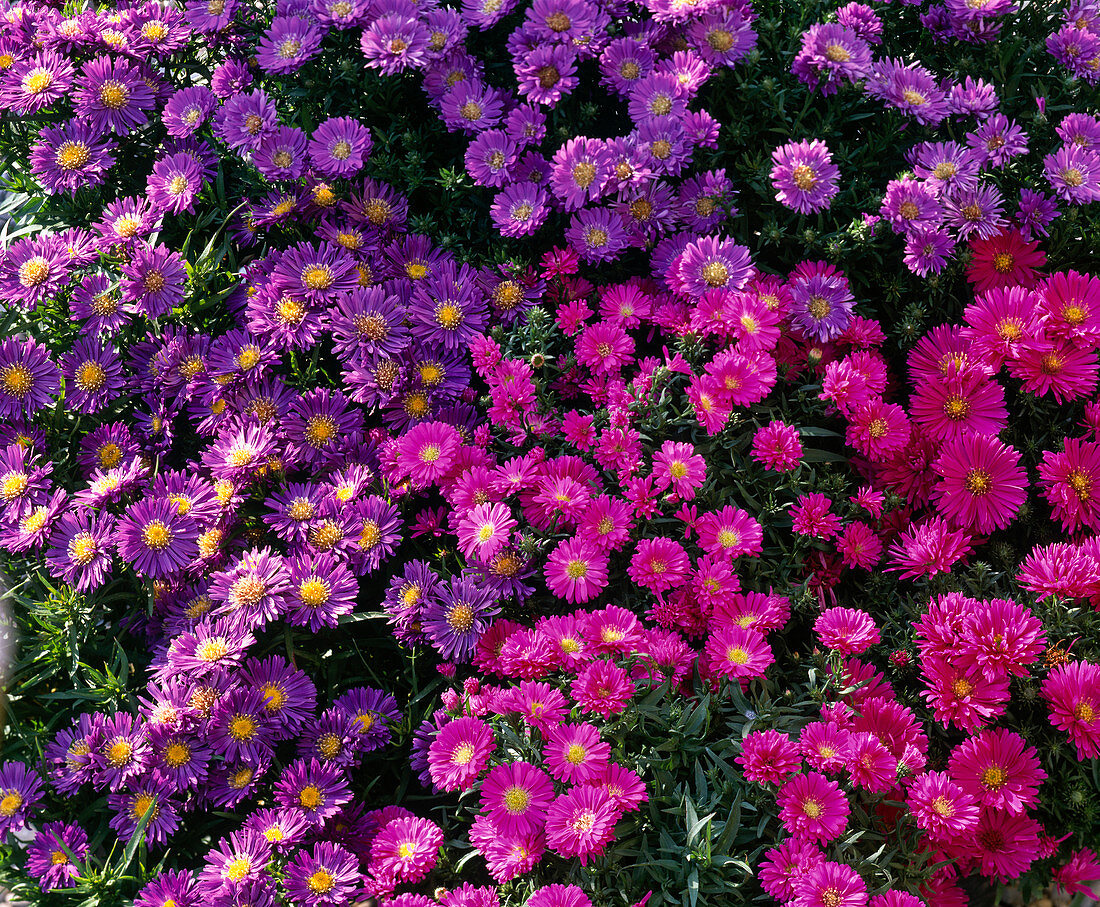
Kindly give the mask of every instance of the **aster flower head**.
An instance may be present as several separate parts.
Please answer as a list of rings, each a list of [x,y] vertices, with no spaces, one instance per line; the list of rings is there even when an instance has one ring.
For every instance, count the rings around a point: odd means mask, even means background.
[[[25,764],[20,762],[5,762],[0,768],[0,833],[5,835],[10,831],[16,831],[24,827],[29,816],[41,798],[42,790],[42,783],[37,774],[31,772]]]
[[[665,280],[675,291],[688,296],[699,297],[712,289],[742,290],[754,274],[748,249],[720,236],[703,236],[688,242],[681,253],[675,259]]]
[[[47,193],[65,192],[73,196],[79,188],[101,185],[115,162],[116,143],[90,122],[83,120],[74,120],[56,127],[50,126],[43,127],[30,151],[31,170]]]
[[[422,619],[423,628],[442,657],[461,662],[468,661],[472,655],[479,639],[488,627],[489,619],[500,610],[492,590],[478,585],[472,578],[463,576],[452,576],[448,582],[437,587],[432,600],[425,607]]]
[[[360,885],[359,862],[353,854],[338,844],[327,841],[322,841],[314,844],[309,851],[299,850],[286,867],[284,881],[287,893],[292,903],[309,907],[320,905],[335,905],[347,903],[358,891]]]
[[[805,262],[796,269],[788,285],[792,303],[791,322],[807,337],[822,342],[835,339],[845,330],[851,318],[854,301],[847,278],[835,268],[823,262]]]
[[[425,25],[413,16],[399,13],[391,13],[375,18],[360,36],[360,48],[366,60],[366,65],[387,75],[392,75],[410,69],[422,67],[427,61],[431,45],[431,35]]]
[[[816,771],[796,775],[784,784],[778,794],[781,821],[787,830],[801,839],[824,844],[834,840],[847,827],[849,804],[838,785]]]
[[[586,602],[597,596],[607,585],[607,556],[600,548],[587,538],[578,537],[561,542],[549,556],[545,572],[548,588],[555,594],[573,604]]]
[[[1044,158],[1045,176],[1054,194],[1071,204],[1085,204],[1100,199],[1100,154],[1093,150],[1076,145],[1066,145],[1058,151]]]
[[[139,69],[122,58],[102,56],[85,63],[75,84],[74,109],[77,116],[84,119],[101,132],[110,130],[119,135],[126,135],[147,121],[147,111],[153,109],[155,101],[152,89],[146,84]]]
[[[811,142],[804,141],[787,143],[772,152],[773,167],[771,173],[771,179],[778,201],[787,207],[804,214],[827,209],[831,200],[838,192],[837,179],[840,170],[832,161],[832,155],[824,142],[815,139]]]
[[[824,611],[815,622],[814,629],[823,643],[831,649],[838,651],[845,655],[860,654],[872,645],[881,641],[879,630],[870,614],[857,609],[834,607]]]
[[[81,862],[88,856],[88,836],[80,826],[57,821],[45,824],[37,833],[27,850],[26,873],[37,880],[40,888],[45,891],[75,886],[79,871],[70,858],[70,852]]]
[[[407,883],[416,883],[428,875],[437,863],[439,847],[443,844],[444,836],[442,830],[430,820],[413,817],[400,817],[388,822],[376,836],[370,846],[369,871],[376,877]]]
[[[523,834],[541,829],[545,825],[546,811],[554,797],[553,785],[549,777],[538,767],[527,762],[517,761],[495,766],[488,774],[481,785],[481,799],[483,808],[494,825],[507,835]]]
[[[863,907],[867,902],[867,893],[866,884],[856,870],[845,864],[823,861],[808,868],[793,884],[795,903],[802,907]]]
[[[145,499],[132,506],[120,519],[118,525],[118,555],[142,575],[154,578],[162,578],[180,570],[192,561],[198,553],[198,528],[193,518],[180,513],[178,507],[165,499]]]
[[[792,71],[800,81],[826,96],[836,93],[846,83],[853,84],[867,75],[870,70],[872,55],[868,43],[851,28],[836,24],[814,24],[803,33],[801,47],[791,67]]]
[[[256,62],[266,72],[281,74],[293,72],[318,53],[323,33],[317,25],[304,17],[277,15],[258,42],[256,50]]]
[[[549,728],[545,736],[546,741],[543,753],[545,765],[554,778],[574,784],[588,784],[600,777],[605,770],[609,760],[610,745],[602,740],[598,730],[590,723],[562,724]]]
[[[289,765],[275,785],[275,798],[284,808],[300,810],[313,826],[319,826],[335,814],[352,799],[344,771],[339,766],[323,763],[316,759],[299,759]]]
[[[941,513],[958,525],[985,534],[1008,525],[1026,499],[1027,477],[1019,463],[1019,453],[994,437],[964,433],[943,448],[933,467],[941,479],[932,492]]]
[[[973,796],[968,793],[947,774],[939,772],[927,772],[916,779],[909,791],[908,806],[918,826],[924,830],[935,840],[951,839],[974,831],[977,825],[979,814],[978,805]]]
[[[734,623],[720,627],[708,637],[704,649],[704,655],[709,671],[714,675],[744,682],[754,677],[762,677],[774,660],[774,656],[762,634],[756,630]]]
[[[1042,694],[1050,708],[1050,721],[1053,726],[1067,733],[1081,759],[1100,757],[1100,667],[1085,660],[1076,660],[1052,669],[1042,684]]]
[[[547,811],[546,832],[548,846],[564,857],[579,856],[581,864],[585,865],[591,855],[601,853],[612,838],[620,812],[608,794],[600,788],[586,785],[578,785],[556,798]]]

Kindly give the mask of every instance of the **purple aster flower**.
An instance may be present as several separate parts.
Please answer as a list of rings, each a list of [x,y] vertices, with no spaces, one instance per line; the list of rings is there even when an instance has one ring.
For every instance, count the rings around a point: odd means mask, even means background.
[[[231,690],[219,699],[212,711],[205,730],[214,753],[229,761],[237,760],[251,762],[270,756],[275,742],[273,729],[266,720],[264,694],[254,688],[237,688]]]
[[[283,252],[271,270],[271,283],[292,297],[303,298],[316,305],[328,305],[338,295],[352,292],[358,285],[358,274],[355,259],[342,248],[327,244],[319,245],[300,243]]]
[[[644,154],[645,165],[652,173],[666,175],[678,175],[686,165],[691,155],[691,145],[683,124],[676,120],[649,120],[638,127],[629,137]]]
[[[198,734],[189,733],[181,728],[164,725],[148,726],[146,733],[149,746],[148,765],[156,777],[164,779],[173,790],[185,790],[197,788],[206,779],[212,751]]]
[[[80,508],[64,513],[53,528],[46,557],[51,574],[81,592],[91,591],[101,586],[109,576],[113,560],[115,518],[109,513]]]
[[[917,64],[906,64],[899,60],[888,59],[872,64],[865,90],[868,95],[880,99],[884,104],[912,117],[921,124],[935,126],[947,116],[948,110],[945,93],[939,86],[934,76],[925,68]]]
[[[41,890],[48,891],[60,888],[67,888],[76,886],[75,878],[80,875],[80,870],[72,861],[70,853],[81,863],[88,857],[88,836],[80,826],[57,821],[48,823],[42,826],[27,849],[27,859],[25,867],[27,874],[36,879]]]
[[[284,620],[294,626],[307,626],[315,633],[323,627],[337,627],[341,615],[350,613],[354,610],[359,589],[358,582],[346,565],[327,552],[313,555],[304,554],[292,559],[289,564],[290,576],[289,588],[284,595]]]
[[[504,110],[503,97],[498,91],[473,80],[467,80],[458,83],[442,96],[440,107],[444,123],[449,131],[462,131],[472,135],[496,126],[500,121]]]
[[[471,26],[480,30],[484,30],[490,27],[513,10],[518,0],[462,0],[462,14],[465,21]]]
[[[985,184],[972,189],[961,190],[954,197],[945,199],[945,225],[954,229],[958,238],[962,239],[972,236],[983,239],[999,234],[1007,224],[1007,220],[1004,216],[1004,199],[996,186]]]
[[[139,575],[156,579],[165,577],[182,569],[198,555],[198,527],[190,516],[183,516],[174,504],[164,499],[155,500],[145,499],[131,506],[120,519],[118,525],[118,555],[131,566]]]
[[[118,787],[141,773],[148,747],[142,726],[136,723],[130,714],[118,712],[104,720],[98,736],[96,749],[92,752],[92,784],[98,789]]]
[[[380,690],[363,687],[356,687],[344,693],[333,701],[333,707],[341,710],[351,719],[354,732],[357,738],[357,748],[363,752],[372,751],[386,745],[392,736],[391,725],[399,724],[401,720],[401,713],[393,696]]]
[[[63,489],[56,489],[43,501],[27,508],[15,519],[5,524],[0,524],[0,546],[11,552],[20,552],[38,548],[44,545],[55,523],[60,515],[71,503],[68,493]]]
[[[756,48],[757,37],[750,20],[743,9],[738,7],[729,7],[724,9],[711,10],[696,18],[689,20],[687,34],[689,45],[707,64],[733,67]]]
[[[838,193],[837,180],[839,168],[832,163],[832,156],[826,144],[820,140],[787,143],[772,152],[773,166],[771,177],[777,200],[786,206],[803,214],[827,209],[832,199]]]
[[[397,354],[409,343],[409,331],[405,324],[406,308],[397,296],[387,294],[381,287],[361,287],[337,301],[335,309],[329,313],[329,328],[332,335],[334,352],[345,360],[378,353]]]
[[[205,900],[217,897],[229,898],[241,892],[246,885],[266,879],[268,866],[272,857],[271,846],[264,838],[250,831],[232,833],[228,839],[221,839],[205,858],[205,865],[199,876],[199,888]]]
[[[353,550],[350,562],[351,569],[359,576],[367,575],[377,569],[386,558],[392,555],[401,540],[401,522],[398,508],[382,498],[373,495],[353,505],[353,512],[359,524],[359,533],[357,537],[357,548]]]
[[[86,121],[73,120],[58,127],[47,126],[42,129],[30,152],[31,170],[47,193],[67,192],[73,195],[79,188],[99,185],[104,182],[106,172],[116,162],[113,153],[118,147],[111,139]]]
[[[296,179],[301,176],[305,168],[307,157],[307,138],[302,130],[286,126],[279,126],[262,135],[252,156],[252,162],[263,175],[271,180]]]
[[[0,768],[0,836],[6,837],[9,831],[16,831],[24,827],[29,813],[41,798],[42,783],[39,777],[30,771],[26,764],[19,762],[6,762]]]
[[[923,142],[914,147],[909,154],[916,176],[927,181],[938,193],[954,197],[961,191],[972,191],[976,189],[982,162],[973,152],[954,142]]]
[[[504,126],[506,134],[514,141],[521,150],[530,146],[540,145],[546,134],[546,114],[539,107],[529,104],[521,104],[511,110],[505,118]]]
[[[208,593],[212,601],[219,605],[215,612],[221,615],[239,615],[249,626],[261,626],[278,615],[280,599],[289,588],[289,575],[282,557],[268,548],[250,550],[241,554],[228,569],[215,572],[210,578]]]
[[[57,237],[41,235],[19,239],[0,254],[0,293],[14,308],[29,312],[42,303],[54,297],[69,280],[70,272],[67,252]]]
[[[737,209],[733,206],[732,201],[736,194],[724,169],[702,173],[688,178],[680,185],[678,195],[678,213],[681,221],[691,230],[708,231],[713,229],[729,214],[736,214]]]
[[[142,244],[135,248],[129,261],[121,267],[120,289],[123,302],[133,311],[143,314],[150,318],[158,318],[167,314],[183,300],[186,277],[186,272],[179,254],[169,250],[164,244],[153,247]]]
[[[1090,149],[1076,145],[1067,145],[1043,159],[1045,176],[1055,195],[1072,204],[1085,204],[1100,199],[1100,155]]]
[[[104,345],[95,338],[80,338],[74,345],[73,349],[62,357],[61,364],[62,373],[66,379],[66,405],[72,411],[86,413],[96,413],[117,396],[121,388],[122,364],[114,347]]]
[[[170,136],[187,137],[196,132],[206,121],[218,106],[217,96],[209,89],[204,86],[190,86],[176,91],[166,104],[162,113],[162,120]]]
[[[33,57],[17,61],[11,65],[0,84],[0,105],[18,116],[32,116],[66,95],[72,83],[74,71],[67,59],[51,50],[37,52]]]
[[[845,27],[850,28],[861,38],[871,44],[881,44],[882,23],[873,9],[865,4],[857,2],[851,2],[836,10],[838,23]]]
[[[1075,24],[1067,24],[1047,38],[1046,45],[1048,53],[1069,70],[1073,76],[1085,79],[1090,84],[1095,84],[1100,77],[1100,67],[1093,64],[1100,56],[1100,36],[1087,29],[1078,28]]]
[[[326,819],[334,815],[345,805],[351,801],[352,797],[344,771],[336,766],[324,764],[315,759],[308,760],[298,759],[289,765],[275,785],[275,798],[284,808],[300,810],[313,825],[320,825]]]
[[[531,235],[544,223],[549,213],[549,196],[545,190],[538,186],[530,183],[515,183],[506,187],[496,195],[492,204],[490,214],[501,235],[514,237]]]
[[[140,70],[123,59],[103,56],[86,63],[77,81],[73,99],[76,117],[87,120],[99,133],[109,129],[120,135],[126,135],[147,121],[147,112],[155,107],[154,91],[147,85]]]
[[[295,545],[305,541],[308,536],[310,526],[320,512],[323,492],[317,485],[290,483],[282,490],[274,492],[264,503],[272,510],[263,516],[264,521],[280,537]]]
[[[1022,231],[1025,239],[1031,239],[1035,236],[1049,236],[1047,228],[1052,221],[1060,216],[1056,202],[1045,194],[1027,189],[1021,189],[1019,208],[1016,220]]]
[[[593,263],[615,259],[626,248],[628,236],[620,218],[614,211],[606,208],[589,208],[582,209],[573,215],[565,235],[570,245],[586,262]]]
[[[423,628],[433,645],[443,658],[458,662],[469,661],[479,640],[489,625],[489,619],[499,612],[499,607],[491,592],[467,576],[452,576],[448,582],[439,584],[423,612]]]
[[[342,393],[324,388],[315,388],[293,403],[282,427],[292,455],[299,463],[322,463],[333,460],[345,449],[356,442],[361,435],[363,419],[362,412],[353,407]]]
[[[912,273],[922,277],[932,273],[939,273],[951,258],[955,247],[955,239],[945,230],[937,226],[915,226],[907,232],[904,259],[905,263]]]
[[[524,57],[513,61],[513,66],[518,84],[519,93],[531,102],[553,107],[565,96],[571,93],[579,83],[576,66],[577,54],[571,46],[562,44],[545,44],[537,47]]]
[[[254,764],[242,762],[218,763],[211,770],[206,789],[211,805],[233,808],[245,800],[259,793],[260,785],[270,768],[270,760],[262,760]]]
[[[309,10],[323,26],[344,30],[363,23],[367,16],[369,5],[365,0],[312,0],[309,4]]]
[[[232,20],[238,7],[238,0],[186,0],[184,11],[185,19],[198,33],[212,35],[224,30]],[[219,70],[237,61],[230,60],[218,67]],[[245,85],[250,84],[250,76]]]
[[[624,37],[611,40],[600,54],[599,63],[601,74],[601,83],[622,97],[628,97],[631,86],[654,71],[656,64],[656,55],[649,45],[637,39]]]
[[[263,136],[277,127],[277,111],[274,104],[263,90],[256,89],[246,94],[238,94],[228,99],[219,111],[215,123],[215,134],[222,138],[233,150],[255,149]]]
[[[172,902],[180,907],[198,907],[199,902],[196,896],[196,887],[193,875],[188,871],[167,870],[160,873],[140,890],[134,902],[134,907],[165,907]],[[199,0],[205,4],[214,0]],[[216,0],[217,3],[225,0]]]
[[[833,340],[845,330],[851,318],[854,300],[846,277],[833,267],[822,262],[804,262],[796,269],[788,285],[792,302],[791,321],[806,337],[822,342]]]
[[[995,167],[1003,167],[1014,157],[1027,152],[1027,137],[1021,126],[998,113],[990,116],[974,131],[966,135],[966,142],[978,155],[984,164],[990,164]]]
[[[17,442],[0,449],[0,520],[16,518],[29,508],[43,502],[48,496],[52,463],[42,463],[30,448]]]
[[[117,245],[129,246],[143,241],[160,226],[160,217],[154,214],[147,198],[143,196],[116,199],[107,205],[99,221],[92,226],[104,239],[101,247],[106,250]]]
[[[113,787],[108,796],[108,807],[116,811],[109,824],[123,840],[129,840],[136,832],[139,824],[144,820],[144,842],[148,845],[156,844],[164,845],[179,826],[178,805],[171,797],[174,788],[167,780],[153,776],[145,776],[139,779],[133,779],[120,789]]]
[[[153,170],[147,179],[147,195],[154,208],[159,212],[178,214],[182,212],[193,213],[195,197],[204,187],[205,181],[200,167],[190,155],[178,153],[154,162]]]
[[[258,43],[256,50],[257,63],[265,72],[283,74],[295,71],[319,52],[323,31],[305,17],[277,15]]]
[[[16,418],[21,415],[32,416],[41,409],[51,405],[59,389],[58,369],[46,347],[29,338],[23,340],[13,336],[0,342],[0,418]]]
[[[665,280],[675,292],[698,298],[710,290],[722,288],[730,290],[741,290],[752,277],[753,269],[748,249],[720,236],[703,236],[688,242],[681,253],[675,258]]]
[[[360,48],[366,60],[367,67],[377,69],[386,75],[392,75],[409,69],[422,68],[427,61],[431,35],[427,29],[416,17],[395,13],[377,17],[363,32],[360,41]]]
[[[284,883],[287,894],[292,903],[306,907],[318,907],[322,905],[339,905],[352,902],[360,887],[359,860],[347,850],[334,843],[324,841],[314,844],[311,851],[300,850],[285,868]]]
[[[340,117],[326,120],[318,126],[309,142],[308,148],[311,165],[327,178],[352,177],[360,171],[372,148],[372,141],[370,131],[354,118]]]
[[[999,103],[999,99],[993,86],[980,79],[975,80],[967,75],[962,82],[953,84],[948,94],[947,102],[950,115],[972,115],[981,117],[995,111]]]
[[[836,93],[842,83],[854,83],[868,74],[872,58],[869,46],[853,29],[837,24],[814,24],[803,34],[801,47],[792,64],[791,71],[803,83],[826,96]]]
[[[1100,118],[1085,113],[1070,113],[1064,117],[1055,131],[1064,144],[1076,146],[1095,151],[1100,151]]]
[[[252,832],[261,836],[277,851],[285,853],[295,848],[302,843],[309,826],[303,814],[297,809],[268,808],[256,810],[250,814],[243,825],[242,830]]]
[[[943,206],[933,187],[908,177],[898,180],[891,180],[888,184],[880,210],[881,216],[889,221],[895,233],[907,233],[916,228],[937,227],[943,219]]]
[[[44,755],[53,788],[60,794],[70,794],[92,779],[93,763],[92,752],[97,749],[104,719],[101,715],[84,713],[78,716],[74,726],[58,732],[50,743],[46,746]]]
[[[497,129],[483,132],[469,144],[465,156],[466,170],[477,185],[499,187],[510,181],[510,175],[517,161],[519,149],[503,130]]]
[[[238,622],[227,619],[214,619],[204,618],[197,623],[193,631],[183,633],[176,637],[176,643],[169,652],[170,667],[174,673],[191,675],[195,678],[205,677],[240,664],[247,650],[256,640],[249,630],[241,629]]]
[[[296,669],[277,655],[262,660],[250,659],[244,666],[242,673],[244,685],[260,692],[264,700],[264,711],[268,721],[275,727],[279,739],[287,739],[297,735],[299,729],[314,713],[316,705],[316,690],[311,680],[302,670]]]
[[[687,112],[687,99],[679,82],[676,77],[667,73],[655,72],[631,84],[629,92],[627,110],[632,121],[637,125],[655,120],[680,120]]]
[[[301,758],[307,759],[311,758],[347,769],[357,761],[357,754],[351,719],[342,711],[330,708],[324,712],[319,719],[309,721],[304,728],[300,729],[298,739],[298,753]]]
[[[476,273],[466,265],[457,266],[451,262],[445,262],[436,273],[417,283],[408,315],[414,336],[439,343],[447,350],[465,349],[468,343],[486,328],[488,316],[487,304],[475,281]]]

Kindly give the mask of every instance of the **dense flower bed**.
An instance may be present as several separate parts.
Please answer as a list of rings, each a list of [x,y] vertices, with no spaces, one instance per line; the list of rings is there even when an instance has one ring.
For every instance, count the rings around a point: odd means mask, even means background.
[[[1100,6],[1085,0],[1059,7],[1006,0],[834,5],[763,0],[469,0],[454,8],[432,0],[195,0],[88,8],[28,2],[7,7],[0,29],[0,97],[6,222],[0,268],[0,541],[18,650],[11,672],[0,782],[0,881],[34,903],[166,907],[354,904],[466,907],[780,903],[804,907],[949,907],[979,900],[998,882],[1083,893],[1100,875],[1100,363],[1100,215]]]

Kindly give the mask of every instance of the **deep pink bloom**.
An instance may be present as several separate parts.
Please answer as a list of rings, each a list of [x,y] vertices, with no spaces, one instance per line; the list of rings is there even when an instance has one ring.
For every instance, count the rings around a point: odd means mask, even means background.
[[[661,537],[643,539],[639,541],[628,570],[629,577],[640,585],[655,593],[660,593],[680,584],[684,580],[691,563],[683,546],[675,541]]]
[[[429,770],[434,783],[443,790],[467,790],[487,765],[490,755],[496,747],[496,739],[489,725],[477,718],[463,717],[450,721],[441,728],[430,745],[428,753]]]
[[[985,728],[978,735],[964,740],[951,753],[949,767],[952,778],[983,807],[995,808],[1016,815],[1037,804],[1039,784],[1047,777],[1040,765],[1035,749],[1027,744],[1023,737],[1005,728]]]
[[[1050,721],[1053,726],[1067,732],[1071,741],[1076,745],[1079,759],[1100,758],[1100,666],[1084,661],[1073,661],[1052,669],[1042,684],[1042,693],[1050,708]]]
[[[751,733],[742,739],[742,751],[736,760],[741,766],[746,779],[758,783],[768,783],[779,784],[800,768],[801,756],[797,744],[786,735],[776,730],[769,729]]]
[[[495,826],[508,835],[523,834],[540,830],[545,825],[546,811],[554,797],[553,785],[549,777],[541,769],[529,763],[520,761],[495,766],[487,775],[481,786],[481,800],[484,809]]]
[[[868,894],[865,883],[860,875],[852,868],[845,864],[824,861],[809,868],[793,885],[795,897],[794,903],[799,907],[866,907]]]
[[[1006,527],[1026,500],[1027,480],[1025,470],[1019,465],[1019,452],[994,437],[965,433],[945,443],[933,467],[941,478],[933,490],[933,497],[941,513],[957,525],[984,534]]]
[[[665,488],[671,484],[674,492],[684,500],[693,500],[696,491],[706,480],[706,464],[702,455],[696,453],[693,445],[669,440],[664,442],[653,458],[653,473],[660,487]]]
[[[797,775],[785,783],[778,795],[780,818],[785,828],[792,834],[802,839],[824,844],[835,840],[847,827],[849,804],[838,785],[816,771]]]
[[[581,864],[585,866],[590,855],[602,853],[614,834],[614,827],[621,813],[603,788],[580,785],[559,796],[550,806],[547,814],[546,829],[547,845],[564,857],[579,856]]]
[[[959,785],[953,782],[948,774],[939,772],[927,772],[915,780],[909,789],[908,804],[917,825],[924,830],[935,840],[943,841],[972,832],[978,824],[979,810],[976,800]]]
[[[704,650],[707,668],[713,675],[735,679],[742,679],[763,676],[766,670],[774,661],[774,655],[760,632],[734,624],[729,624],[718,629],[708,637]]]
[[[801,494],[791,509],[792,528],[795,533],[821,539],[831,538],[840,527],[840,518],[831,512],[831,500],[821,493]]]
[[[867,612],[857,609],[835,607],[826,610],[815,621],[814,629],[823,643],[829,648],[847,655],[860,654],[872,645],[880,642],[881,636],[873,618]]]
[[[798,429],[779,420],[775,420],[757,430],[753,438],[752,453],[753,458],[764,465],[766,469],[784,472],[794,470],[799,464],[803,451]]]
[[[594,726],[586,723],[562,725],[548,729],[543,755],[548,769],[553,777],[574,784],[587,784],[599,778],[606,769],[610,748],[609,744],[601,740],[599,732]]]
[[[600,594],[608,583],[607,554],[586,537],[576,537],[561,542],[549,556],[545,569],[546,586],[556,595],[573,604],[586,602]]]

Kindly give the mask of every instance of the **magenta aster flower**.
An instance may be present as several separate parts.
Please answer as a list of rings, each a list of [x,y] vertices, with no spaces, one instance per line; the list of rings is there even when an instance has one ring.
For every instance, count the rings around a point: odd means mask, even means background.
[[[662,487],[672,486],[673,491],[684,500],[693,500],[696,491],[706,481],[706,464],[702,455],[695,453],[694,447],[690,444],[671,441],[665,441],[653,458],[653,473]]]
[[[816,771],[796,775],[784,784],[777,795],[781,821],[787,830],[800,838],[822,844],[831,842],[843,832],[847,825],[849,806],[848,802],[838,785]]]
[[[377,877],[394,880],[399,883],[415,883],[426,877],[437,864],[439,850],[445,839],[442,830],[430,820],[413,817],[401,817],[392,820],[377,834],[370,846],[369,871]]]
[[[428,760],[432,781],[442,790],[467,790],[486,767],[490,756],[496,748],[496,738],[488,724],[475,717],[462,717],[448,722],[439,731],[429,747]]]
[[[442,422],[426,422],[413,427],[400,438],[397,445],[398,467],[417,484],[426,485],[438,481],[453,467],[452,461],[462,444],[461,434],[452,426]]]
[[[564,857],[579,856],[581,864],[585,866],[590,855],[602,853],[614,835],[614,827],[620,815],[620,811],[605,791],[599,788],[580,784],[556,798],[547,811],[546,836],[548,846]]]
[[[866,885],[861,876],[850,866],[825,860],[810,867],[793,882],[793,889],[796,903],[801,907],[864,907],[867,903],[867,892]]]
[[[589,784],[598,779],[606,769],[611,746],[602,740],[598,730],[590,723],[556,725],[545,732],[546,741],[543,752],[546,767],[554,778],[577,785]]]
[[[562,541],[549,556],[545,570],[547,586],[555,594],[573,604],[586,602],[600,594],[607,584],[607,555],[587,538],[578,537]]]
[[[774,420],[756,431],[753,438],[752,451],[753,458],[764,465],[766,469],[783,472],[793,470],[799,465],[803,450],[798,429],[779,420]]]
[[[1047,776],[1041,768],[1036,751],[1019,735],[1005,728],[984,728],[977,736],[966,739],[953,750],[950,757],[950,775],[981,807],[1002,810],[1014,816],[1037,804],[1039,786]]]
[[[1027,480],[1017,452],[994,437],[965,433],[945,445],[934,465],[935,472],[942,478],[933,490],[933,496],[942,514],[960,526],[985,534],[1008,525],[1026,499]]]
[[[481,786],[481,800],[483,808],[495,826],[508,836],[541,830],[545,824],[547,809],[554,798],[553,784],[545,772],[530,763],[519,761],[496,766],[488,773]]]
[[[785,734],[773,729],[754,731],[742,739],[741,744],[742,751],[736,760],[741,766],[746,779],[761,784],[769,783],[780,784],[801,767],[801,756],[796,743]]]
[[[838,193],[837,178],[840,170],[832,161],[831,153],[825,143],[819,140],[788,143],[772,151],[773,167],[771,173],[771,179],[778,202],[800,213],[805,214],[827,209],[831,200]]]
[[[1075,745],[1080,759],[1100,758],[1100,667],[1087,661],[1078,660],[1054,667],[1042,684],[1042,694],[1050,708],[1050,721],[1053,726],[1066,732]]]
[[[720,288],[738,290],[744,288],[754,273],[748,248],[717,236],[705,236],[689,242],[674,262],[671,284],[676,291],[691,296],[700,297],[709,290]]]
[[[754,629],[743,627],[735,623],[719,628],[707,638],[704,653],[708,669],[714,675],[740,680],[764,676],[765,671],[774,661],[774,655],[761,633]]]
[[[838,607],[826,609],[815,621],[814,629],[823,643],[830,648],[845,655],[860,654],[872,645],[881,641],[879,630],[870,614],[857,609]]]

